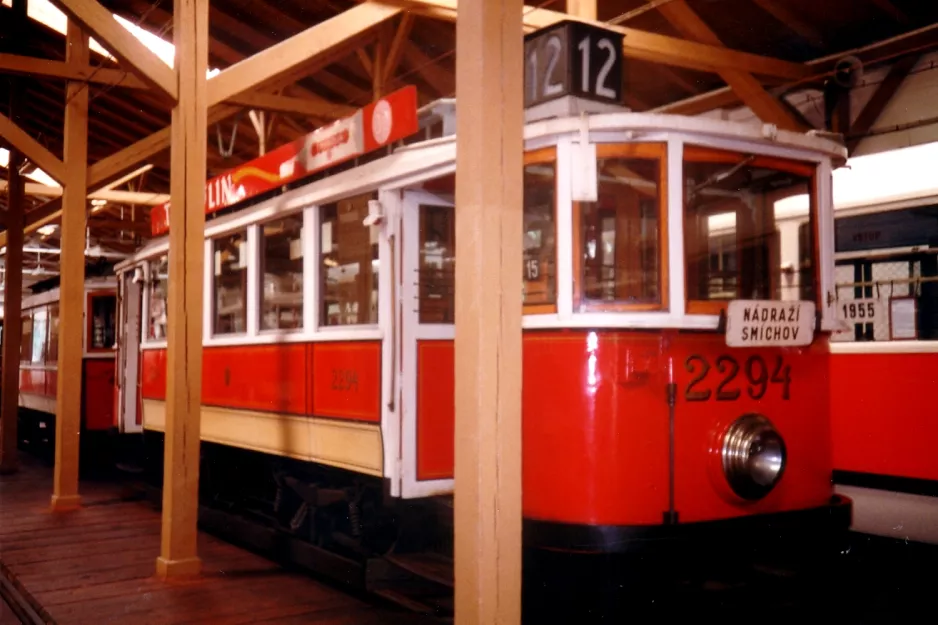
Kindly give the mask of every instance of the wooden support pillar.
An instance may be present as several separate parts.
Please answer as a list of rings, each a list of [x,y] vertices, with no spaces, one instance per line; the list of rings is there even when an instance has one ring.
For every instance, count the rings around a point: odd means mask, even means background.
[[[593,20],[597,20],[597,0],[567,0],[567,12],[572,15],[585,19]]]
[[[8,208],[6,216],[7,239],[4,266],[4,321],[2,335],[2,382],[0,388],[0,474],[14,473],[18,467],[17,443],[18,439],[17,430],[20,356],[22,332],[21,315],[22,293],[22,273],[24,230],[24,182],[18,171],[24,160],[21,152],[11,145],[8,164]],[[8,34],[11,48],[19,52],[26,25],[27,9],[26,0],[13,0],[13,17],[10,21]],[[10,80],[10,119],[15,122],[22,111],[23,84],[21,79],[12,76]]]
[[[206,167],[207,108],[206,77],[208,54],[208,0],[174,0],[174,33],[179,97],[172,113],[168,312],[167,379],[161,552],[157,562],[157,574],[162,578],[196,575],[202,568],[197,552],[197,538],[201,395],[204,225],[204,207]]]
[[[457,250],[455,368],[456,372],[455,509],[455,621],[461,625],[513,625],[521,622],[521,309],[523,178],[523,61],[522,0],[459,0],[457,24],[457,98],[459,103],[456,190]]]
[[[18,171],[24,160],[21,153],[14,148],[10,150],[8,166],[8,209],[6,215],[6,224],[8,235],[5,259],[4,290],[4,321],[2,335],[2,405],[0,409],[0,474],[12,474],[18,469],[17,445],[18,389],[22,330],[21,317],[22,287],[24,182]]]
[[[84,298],[87,170],[88,86],[81,82],[69,82],[66,92],[64,151],[65,173],[61,230],[61,244],[58,366],[56,408],[55,467],[51,506],[54,511],[68,511],[79,507],[79,455],[82,389]],[[66,42],[66,63],[80,67],[87,67],[89,58],[89,39],[78,24],[69,19]]]

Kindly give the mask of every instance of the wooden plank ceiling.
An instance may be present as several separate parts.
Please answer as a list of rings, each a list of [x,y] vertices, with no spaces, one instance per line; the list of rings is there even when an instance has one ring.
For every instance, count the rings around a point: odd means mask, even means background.
[[[326,67],[308,75],[297,71],[295,83],[247,96],[244,101],[266,109],[262,118],[246,108],[219,123],[209,123],[208,177],[259,155],[258,122],[262,122],[263,142],[272,149],[372,100],[375,87],[375,48],[382,45],[396,63],[381,88],[386,92],[407,84],[416,84],[422,102],[455,95],[455,28],[452,22],[431,17],[415,5],[413,11],[394,18]],[[799,63],[837,54],[938,23],[938,3],[911,0],[601,0],[597,19],[621,26]],[[348,0],[210,0],[210,67],[223,69],[360,3]],[[91,53],[98,75],[90,78],[89,163],[94,163],[170,125],[169,107],[156,90],[127,87],[139,84],[139,78],[99,54]],[[716,74],[629,58],[624,65],[625,104],[636,110],[654,109],[732,85],[734,93],[711,106],[737,104],[745,92],[762,91],[753,76],[728,69]],[[56,156],[61,156],[66,81],[33,73],[26,76],[26,115],[13,121]],[[91,244],[126,253],[147,239],[149,206],[129,204],[116,199],[94,208],[89,221]],[[106,9],[171,42],[172,0],[99,0]],[[15,52],[35,59],[62,61],[65,57],[64,36],[29,19],[26,49]],[[115,189],[168,194],[169,150],[164,150],[147,161],[153,168]],[[0,113],[8,114],[10,73],[4,74],[0,58]],[[42,266],[54,272],[56,256],[25,254],[29,267]],[[528,6],[564,12],[566,0],[528,0]],[[27,245],[57,245],[56,234],[28,234]],[[31,197],[26,218],[43,203],[51,198]],[[11,9],[0,4],[0,25],[10,23]],[[761,77],[766,88],[778,88],[783,80]],[[7,195],[0,189],[0,222]],[[0,56],[11,53],[0,38]]]

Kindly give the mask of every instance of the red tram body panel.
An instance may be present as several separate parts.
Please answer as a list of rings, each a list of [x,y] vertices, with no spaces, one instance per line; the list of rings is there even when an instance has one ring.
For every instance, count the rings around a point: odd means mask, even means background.
[[[840,471],[925,480],[938,482],[938,464],[934,457],[934,444],[938,439],[938,411],[934,399],[938,394],[938,352],[924,353],[843,353],[832,356],[831,376],[833,449],[833,466]]]

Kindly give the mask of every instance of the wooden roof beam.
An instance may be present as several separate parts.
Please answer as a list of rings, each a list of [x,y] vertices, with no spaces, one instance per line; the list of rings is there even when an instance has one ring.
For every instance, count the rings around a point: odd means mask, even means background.
[[[137,89],[145,89],[149,87],[135,75],[121,69],[105,68],[89,66],[85,67],[76,67],[60,61],[4,53],[0,53],[0,73],[19,74],[63,79],[73,81],[101,84]]]
[[[5,115],[0,114],[0,137],[18,150],[37,166],[62,185],[65,175],[65,167],[63,161],[53,154]]]
[[[307,97],[292,97],[259,92],[245,93],[228,99],[225,103],[232,104],[263,111],[284,113],[329,120],[350,115],[358,109],[352,106],[334,103],[317,97],[313,94]]]
[[[820,49],[823,49],[824,43],[823,38],[818,30],[809,23],[802,19],[785,3],[778,0],[750,0],[761,9],[773,17],[807,42]]]
[[[217,74],[208,81],[208,105],[213,106],[240,94],[256,89],[309,64],[315,63],[319,67],[324,67],[333,61],[350,53],[358,46],[356,38],[399,14],[401,9],[376,2],[366,2],[311,27],[286,40],[241,61]]]
[[[574,15],[581,18],[594,21],[597,20],[597,0],[567,0],[567,11],[570,15]]]
[[[73,20],[89,33],[116,57],[122,65],[130,69],[145,83],[173,102],[177,99],[178,83],[172,69],[116,20],[111,13],[95,0],[50,0],[53,4],[63,11],[69,19]]]
[[[386,83],[391,80],[399,65],[413,26],[414,16],[410,13],[404,13],[399,24],[389,48],[385,61],[383,82]]]
[[[139,89],[147,89],[148,85],[134,75],[123,70],[88,66],[79,68],[69,65],[64,62],[0,53],[0,73],[10,73],[46,76],[52,78]],[[242,94],[228,99],[228,103],[262,110],[325,118],[334,118],[354,112],[354,107],[333,103],[312,93],[303,98],[282,96],[258,92]]]
[[[735,69],[723,68],[717,72],[748,107],[764,122],[774,124],[783,130],[802,131],[809,129],[801,123],[749,73]],[[675,0],[670,3],[658,6],[658,11],[676,28],[688,38],[714,46],[723,46],[722,41],[690,7],[685,0]]]
[[[900,59],[890,68],[886,76],[851,125],[846,143],[849,154],[853,154],[864,136],[868,133],[919,59],[919,55],[911,55]]]
[[[799,85],[817,81],[831,74],[838,60],[847,56],[855,56],[865,64],[881,63],[894,59],[902,58],[910,54],[920,54],[938,48],[938,23],[931,25],[859,48],[830,55],[813,60],[805,63],[812,73],[807,78],[771,89],[771,93],[778,95]],[[740,98],[727,86],[712,91],[658,107],[652,112],[673,114],[692,115],[699,114],[719,108],[735,107],[741,104]]]
[[[133,204],[151,206],[161,205],[170,199],[167,194],[113,190],[102,190],[89,193],[87,199],[92,200],[96,199],[123,204]],[[52,198],[62,196],[64,191],[63,187],[56,187],[35,183],[25,183],[24,187],[26,195]],[[7,180],[0,180],[0,192],[5,192],[7,188]]]
[[[525,32],[535,31],[565,20],[577,20],[601,28],[615,31],[624,34],[623,52],[626,57],[696,70],[719,73],[722,69],[733,69],[755,75],[794,80],[802,79],[810,75],[810,69],[802,64],[716,46],[581,18],[561,12],[525,5],[523,19]],[[455,22],[457,13],[457,0],[375,0],[369,4],[379,3],[387,5],[405,7],[419,14],[436,19]]]
[[[455,75],[439,65],[439,58],[433,60],[427,55],[413,42],[408,42],[403,52],[404,59],[411,68],[412,72],[417,74],[441,96],[446,97],[455,95]]]

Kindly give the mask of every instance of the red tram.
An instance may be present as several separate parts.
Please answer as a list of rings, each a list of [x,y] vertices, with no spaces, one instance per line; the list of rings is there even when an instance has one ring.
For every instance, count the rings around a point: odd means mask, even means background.
[[[783,527],[821,533],[850,525],[850,501],[831,490],[829,335],[834,328],[831,172],[844,158],[844,147],[824,137],[719,121],[615,111],[530,121],[525,128],[523,324],[523,506],[526,545],[577,551],[624,551],[664,537],[712,538],[713,532],[767,529],[775,537]],[[405,550],[406,516],[415,510],[446,508],[454,486],[454,365],[455,170],[454,101],[442,101],[419,110],[411,88],[387,96],[356,114],[210,181],[206,197],[204,343],[202,429],[205,484],[318,544],[363,551]],[[123,310],[118,377],[123,419],[137,419],[157,447],[165,418],[167,239],[162,236],[117,267]],[[790,289],[781,272],[774,204],[795,193],[810,196],[810,249],[799,287]],[[167,232],[166,211],[154,210],[154,233]]]
[[[22,299],[22,329],[18,403],[20,410],[18,430],[19,443],[30,449],[47,454],[54,450],[58,363],[59,287],[52,286]],[[83,443],[87,448],[106,444],[107,436],[117,425],[112,399],[115,382],[116,316],[117,306],[116,279],[110,278],[87,278],[85,285],[84,325],[83,329],[81,430]]]

